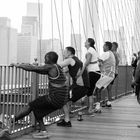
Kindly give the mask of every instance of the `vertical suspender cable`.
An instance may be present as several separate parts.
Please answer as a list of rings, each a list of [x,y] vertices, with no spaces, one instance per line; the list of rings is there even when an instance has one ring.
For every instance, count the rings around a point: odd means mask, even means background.
[[[41,63],[42,62],[41,55],[41,47],[42,43],[41,45],[42,37],[42,33],[41,29],[42,31],[41,27],[40,16],[41,13],[40,12],[41,8],[40,10],[40,0],[38,0],[38,15],[39,27],[38,25],[39,29],[39,42],[40,54],[40,58],[39,56],[40,60],[39,62]]]
[[[110,4],[109,5],[110,1],[109,3],[108,0],[107,1],[108,6],[111,19],[111,23],[113,28],[115,38],[117,41],[117,37],[115,31],[116,31],[115,28],[112,15]]]
[[[97,40],[94,29],[94,25],[91,12],[89,1],[90,0],[87,0],[87,2],[89,13],[90,18],[93,31],[93,35],[97,43]],[[97,48],[96,47],[96,49],[97,49]]]
[[[137,23],[135,22],[138,20],[140,20],[140,16],[138,14],[139,13],[137,8],[137,4],[136,3],[138,3],[138,0],[135,0],[135,7],[135,11],[131,9],[129,10],[133,11],[131,13],[131,17],[134,17],[134,28],[133,26],[134,30],[134,44],[135,42],[134,46],[135,44],[135,48],[138,52],[139,48],[139,46],[140,40],[136,38],[140,38],[140,31],[138,26],[137,28]],[[132,6],[131,0],[129,2],[129,9],[131,4]],[[137,20],[136,20],[136,16],[137,16]],[[137,32],[135,35],[136,30]],[[136,14],[137,11],[137,15]],[[132,14],[133,12],[133,16]],[[135,17],[134,15],[135,13]],[[132,45],[132,47],[133,47],[133,46]],[[132,51],[133,53],[133,50]]]
[[[122,15],[120,11],[120,6],[119,8],[118,4],[119,6],[118,1],[117,2],[116,0],[118,9],[120,17],[120,19],[123,26]],[[124,48],[124,47],[123,45],[123,50],[126,58],[126,52]],[[125,34],[125,30],[124,32],[124,36],[127,36]]]
[[[57,21],[58,30],[60,39],[60,43],[62,54],[62,58],[64,56],[63,53],[62,40],[60,30],[59,22],[57,9],[56,5],[56,1],[54,0],[55,9]]]
[[[75,48],[76,49],[77,55],[78,56],[77,44],[76,41],[74,29],[72,17],[72,14],[70,6],[70,1],[68,0],[68,5],[70,14],[70,18],[72,30],[74,35]]]
[[[81,26],[80,13],[80,7],[78,7],[78,13],[79,25],[79,39],[80,43],[79,41],[79,46],[80,50],[79,48],[79,53],[80,57],[79,55],[80,59],[82,58],[81,53],[82,53],[81,48]]]
[[[52,36],[52,48],[50,49],[54,50],[53,46],[54,48],[53,43],[53,1],[51,0],[51,24]]]
[[[128,25],[126,19],[126,17],[124,13],[125,13],[124,8],[124,4],[126,3],[121,4],[121,6],[122,8],[125,21],[126,28],[128,29]],[[127,40],[127,34],[125,34],[126,36],[126,41],[128,48],[129,46],[128,52],[130,56],[130,50],[129,52],[130,48],[130,47]],[[127,10],[126,8],[126,12],[127,14]],[[128,30],[128,34],[129,36],[129,32]],[[122,0],[124,1],[126,0]],[[126,53],[126,55],[127,55],[127,54]],[[127,63],[128,63],[128,62],[127,61]]]
[[[62,18],[62,39],[63,49],[64,47],[64,14],[63,16],[64,9],[63,4],[63,0],[61,0],[61,7],[62,11],[61,9],[62,14],[61,12]]]
[[[132,9],[134,8],[131,8],[130,3],[130,1],[132,0],[128,1],[128,8],[130,12],[130,16],[131,18],[130,22],[132,22],[131,25],[131,33],[135,33],[133,31],[134,26],[135,28],[134,24],[135,26],[134,17],[132,16],[133,12]],[[133,54],[133,43],[131,47],[132,49],[131,48],[132,52]],[[134,47],[136,47],[135,40],[134,42]],[[132,25],[133,23],[133,27]],[[132,39],[131,41],[133,41]],[[132,5],[133,7],[133,4]],[[133,37],[134,37],[134,36],[133,35]]]
[[[111,36],[109,31],[109,27],[107,17],[105,10],[104,3],[102,0],[102,6],[104,11],[104,15],[105,17],[108,30],[109,39],[111,40]]]
[[[100,28],[101,33],[103,41],[105,41],[104,36],[102,30],[103,30],[101,26],[101,23],[98,10],[97,1],[95,0],[95,5],[98,17]]]
[[[87,39],[86,31],[83,18],[82,13],[80,2],[79,0],[78,0],[80,13],[81,18],[82,22],[83,29],[84,33],[85,39]]]

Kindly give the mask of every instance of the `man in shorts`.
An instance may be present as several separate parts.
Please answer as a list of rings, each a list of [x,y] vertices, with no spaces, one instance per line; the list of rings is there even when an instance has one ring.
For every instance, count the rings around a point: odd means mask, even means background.
[[[79,73],[82,68],[83,64],[78,58],[78,57],[75,56],[75,49],[72,47],[66,47],[65,52],[65,60],[59,64],[63,67],[68,67],[68,71],[70,76],[72,80],[72,86],[71,84],[69,91],[71,92],[71,96],[73,96],[69,98],[69,101],[75,102],[83,97],[89,93],[88,91],[89,87],[89,83],[87,71],[85,70],[82,75],[83,76],[81,76],[77,78],[77,74]],[[61,121],[57,123],[57,126],[70,127],[72,126],[70,121],[69,112],[69,103],[65,104],[67,105],[64,105],[63,109],[64,109],[65,118],[61,120]]]
[[[113,80],[107,87],[108,95],[108,99],[105,105],[107,107],[111,107],[112,106],[111,103],[112,99],[112,95],[111,90],[112,90],[112,86],[115,80],[118,75],[118,68],[119,62],[120,60],[119,55],[117,51],[118,47],[118,43],[117,42],[113,42],[112,45],[112,49],[111,49],[115,57],[116,64],[115,67],[115,76]]]
[[[101,76],[99,80],[97,81],[95,91],[94,89],[94,94],[98,95],[97,96],[97,101],[96,105],[95,110],[98,110],[96,111],[100,110],[101,93],[102,89],[104,89],[113,81],[115,74],[115,66],[116,64],[115,57],[112,51],[111,52],[112,47],[112,43],[107,41],[107,43],[106,41],[103,47],[104,52],[100,58],[99,60],[101,72]]]

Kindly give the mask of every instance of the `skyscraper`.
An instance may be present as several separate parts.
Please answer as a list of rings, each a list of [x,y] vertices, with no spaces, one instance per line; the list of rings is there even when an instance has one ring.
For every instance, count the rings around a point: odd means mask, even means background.
[[[18,35],[17,44],[18,47],[17,52],[17,62],[20,63],[33,63],[35,58],[37,58],[37,38],[36,36],[24,35],[20,34]]]
[[[23,16],[22,19],[21,33],[23,34],[27,34],[33,36],[38,36],[38,22],[37,17],[31,16]]]
[[[36,17],[37,19],[37,25],[38,37],[42,36],[42,19],[43,5],[42,3],[27,3],[27,11],[26,16],[31,17]]]
[[[1,17],[0,20],[0,65],[8,65],[13,62],[16,63],[17,61],[17,30],[10,27],[10,19],[9,19],[6,17]]]

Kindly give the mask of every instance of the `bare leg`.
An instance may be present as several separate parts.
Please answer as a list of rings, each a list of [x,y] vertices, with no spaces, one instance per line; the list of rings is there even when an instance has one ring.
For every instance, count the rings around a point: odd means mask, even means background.
[[[97,91],[97,102],[100,102],[101,100],[101,94],[102,88],[100,89],[97,88],[96,93]]]
[[[89,107],[88,112],[90,113],[93,109],[93,105],[94,99],[93,101],[93,96],[89,96]]]
[[[57,123],[57,126],[70,127],[72,127],[70,120],[69,111],[69,101],[67,104],[63,106],[64,114],[65,114],[65,118],[61,120],[61,121]]]
[[[69,110],[70,110],[69,103],[69,101],[66,105],[65,104],[63,108],[65,116],[65,121],[68,122],[70,121]]]
[[[112,85],[111,84],[107,86],[108,96],[108,100],[111,101],[112,99],[112,94],[111,89],[112,91]]]
[[[47,131],[43,121],[43,118],[39,120],[37,120],[39,124],[41,131]]]

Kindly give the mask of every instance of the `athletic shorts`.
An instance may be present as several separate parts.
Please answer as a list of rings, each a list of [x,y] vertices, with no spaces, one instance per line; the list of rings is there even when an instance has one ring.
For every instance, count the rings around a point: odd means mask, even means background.
[[[88,94],[88,90],[90,90],[88,88],[83,86],[76,85],[70,90],[70,94],[69,99],[70,101],[75,102],[77,101]]]
[[[100,79],[97,81],[96,86],[97,88],[102,89],[100,88],[105,88],[113,81],[114,77],[110,77],[105,75],[101,75]]]
[[[44,95],[44,96],[39,97],[33,101],[29,103],[29,105],[31,108],[34,114],[36,119],[39,120],[43,118],[45,116],[55,111],[56,110],[58,109],[52,105],[50,99],[48,95]]]

